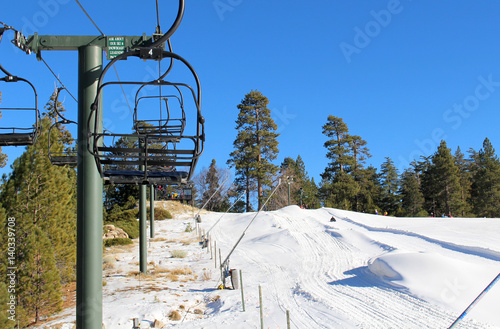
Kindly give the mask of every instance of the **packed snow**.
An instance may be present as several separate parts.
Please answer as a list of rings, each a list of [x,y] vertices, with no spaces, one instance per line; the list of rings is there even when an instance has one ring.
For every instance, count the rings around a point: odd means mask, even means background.
[[[140,319],[142,328],[152,327],[155,320],[163,322],[166,328],[260,328],[259,285],[262,292],[264,328],[287,328],[286,312],[289,311],[291,328],[447,328],[500,272],[500,219],[472,218],[399,218],[359,213],[328,208],[308,210],[290,206],[279,210],[259,213],[230,258],[230,268],[242,273],[245,312],[243,308],[241,289],[216,289],[220,282],[219,251],[224,260],[256,213],[236,214],[204,213],[198,230],[208,231],[215,222],[220,221],[210,232],[210,248],[202,248],[197,239],[197,229],[188,234],[185,229],[196,225],[192,212],[177,213],[172,220],[155,221],[155,237],[148,242],[149,275],[139,275],[138,242],[131,247],[115,247],[105,253],[103,320],[106,328],[132,328],[132,318]],[[496,284],[477,304],[456,327],[458,328],[500,328],[500,284]],[[49,324],[74,321],[74,310],[69,310]],[[172,257],[178,251],[188,252],[185,258]],[[168,317],[176,310],[181,317],[177,321]],[[183,275],[179,269],[187,269]]]

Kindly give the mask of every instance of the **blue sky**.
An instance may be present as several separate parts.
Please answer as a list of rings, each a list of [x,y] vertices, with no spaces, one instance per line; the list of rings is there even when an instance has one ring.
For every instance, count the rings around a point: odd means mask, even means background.
[[[310,175],[318,182],[327,162],[323,145],[326,139],[321,132],[329,114],[343,118],[352,133],[365,139],[372,156],[366,163],[378,167],[389,156],[401,171],[415,158],[433,154],[443,138],[454,152],[459,145],[464,153],[470,148],[479,150],[485,137],[489,138],[495,148],[500,149],[500,134],[496,124],[500,121],[500,25],[498,21],[500,2],[494,0],[456,1],[405,0],[363,1],[341,0],[329,1],[193,0],[187,2],[184,21],[171,39],[175,52],[187,59],[196,69],[202,84],[202,110],[206,120],[207,142],[198,170],[209,165],[213,158],[224,168],[236,136],[235,123],[238,111],[236,107],[248,92],[255,89],[260,91],[270,100],[269,107],[280,132],[278,165],[287,156],[295,158],[300,154]],[[0,20],[27,33],[93,35],[100,34],[73,0],[41,0],[37,1],[9,1],[3,4]],[[151,35],[156,25],[155,2],[81,0],[82,4],[105,35]],[[14,49],[8,42],[13,34],[7,34],[0,46],[0,61],[8,70],[33,82],[38,90],[40,108],[46,103],[54,87],[55,80],[43,63]],[[77,52],[47,52],[42,56],[73,94],[77,94]],[[105,125],[116,127],[130,127],[131,114],[104,111]],[[166,30],[174,17],[177,4],[175,0],[161,0],[161,27]],[[148,68],[120,63],[120,77],[135,74],[140,80],[149,74]],[[76,103],[68,97],[65,103],[69,117],[76,116]],[[23,148],[3,147],[12,160],[21,153]]]

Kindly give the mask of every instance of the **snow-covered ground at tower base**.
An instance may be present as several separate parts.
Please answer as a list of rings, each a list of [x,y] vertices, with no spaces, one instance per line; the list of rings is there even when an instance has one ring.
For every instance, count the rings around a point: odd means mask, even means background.
[[[103,293],[103,320],[106,328],[132,328],[132,318],[139,318],[142,328],[152,327],[155,320],[163,322],[166,328],[260,328],[259,285],[262,291],[264,328],[287,328],[286,311],[290,314],[291,328],[448,328],[461,313],[500,272],[500,219],[470,218],[396,218],[331,209],[304,210],[296,206],[290,206],[279,210],[259,213],[230,258],[230,267],[242,272],[245,311],[243,311],[241,290],[217,289],[220,272],[213,255],[194,241],[197,232],[185,233],[186,226],[195,224],[192,212],[178,213],[173,220],[155,221],[156,235],[148,244],[148,260],[151,273],[145,276],[135,275],[139,267],[138,244],[128,248],[116,247],[104,255],[115,259],[105,271]],[[216,221],[221,220],[210,232],[211,244],[215,242],[224,260],[256,213],[233,214],[203,213],[200,228],[207,232]],[[476,305],[456,328],[500,328],[500,283],[497,283]],[[47,324],[74,321],[74,310],[70,309],[63,316]],[[192,271],[173,277],[165,274],[177,267]],[[172,257],[179,249],[188,253],[184,259]],[[181,320],[172,320],[168,317],[174,310],[179,312]],[[336,221],[329,221],[333,215]]]

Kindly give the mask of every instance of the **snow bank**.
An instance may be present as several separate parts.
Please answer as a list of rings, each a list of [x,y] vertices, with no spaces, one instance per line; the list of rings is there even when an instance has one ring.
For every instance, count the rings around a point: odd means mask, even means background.
[[[437,253],[421,252],[408,252],[396,250],[371,259],[368,264],[368,269],[383,281],[394,286],[419,298],[441,305],[459,312],[463,311],[491,281],[498,273],[498,267],[481,265],[458,259],[451,258]],[[500,325],[497,312],[497,305],[488,305],[486,297],[476,312],[478,317]],[[494,289],[489,293],[491,300],[499,300],[500,294],[500,289]]]

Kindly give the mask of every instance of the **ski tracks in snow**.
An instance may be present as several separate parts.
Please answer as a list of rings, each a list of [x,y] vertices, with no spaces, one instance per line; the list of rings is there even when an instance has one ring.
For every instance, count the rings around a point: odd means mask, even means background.
[[[366,264],[371,257],[341,239],[343,226],[348,230],[342,222],[333,223],[340,228],[338,233],[332,234],[325,229],[325,225],[317,221],[317,216],[310,218],[304,210],[304,217],[293,215],[293,220],[284,214],[275,215],[275,219],[283,229],[288,229],[300,246],[302,255],[298,258],[303,260],[295,285],[292,289],[293,298],[295,303],[293,312],[307,313],[312,322],[302,324],[297,327],[322,328],[444,328],[454,320],[454,315],[425,301],[383,285],[367,271]],[[474,328],[474,324],[468,323],[466,328]],[[330,217],[325,210],[325,221]],[[384,252],[385,248],[381,248],[380,253]],[[273,273],[281,272],[274,269]]]
[[[251,270],[248,275],[260,278],[263,283],[265,306],[266,312],[284,314],[286,310],[290,310],[292,328],[343,328],[385,329],[390,328],[447,328],[457,316],[449,311],[390,286],[371,273],[367,268],[368,261],[373,257],[396,248],[381,241],[370,240],[357,225],[340,219],[336,222],[328,223],[332,213],[324,209],[316,210],[303,210],[295,209],[293,214],[281,211],[265,213],[266,218],[259,219],[260,225],[271,225],[269,236],[245,237],[235,254],[246,268]],[[227,250],[238,236],[237,231],[215,229],[214,236]],[[485,328],[474,321],[465,321],[458,328],[480,329]],[[297,248],[291,248],[288,239],[293,239]],[[227,320],[231,322],[236,319],[230,316]],[[280,238],[286,239],[281,243]]]

